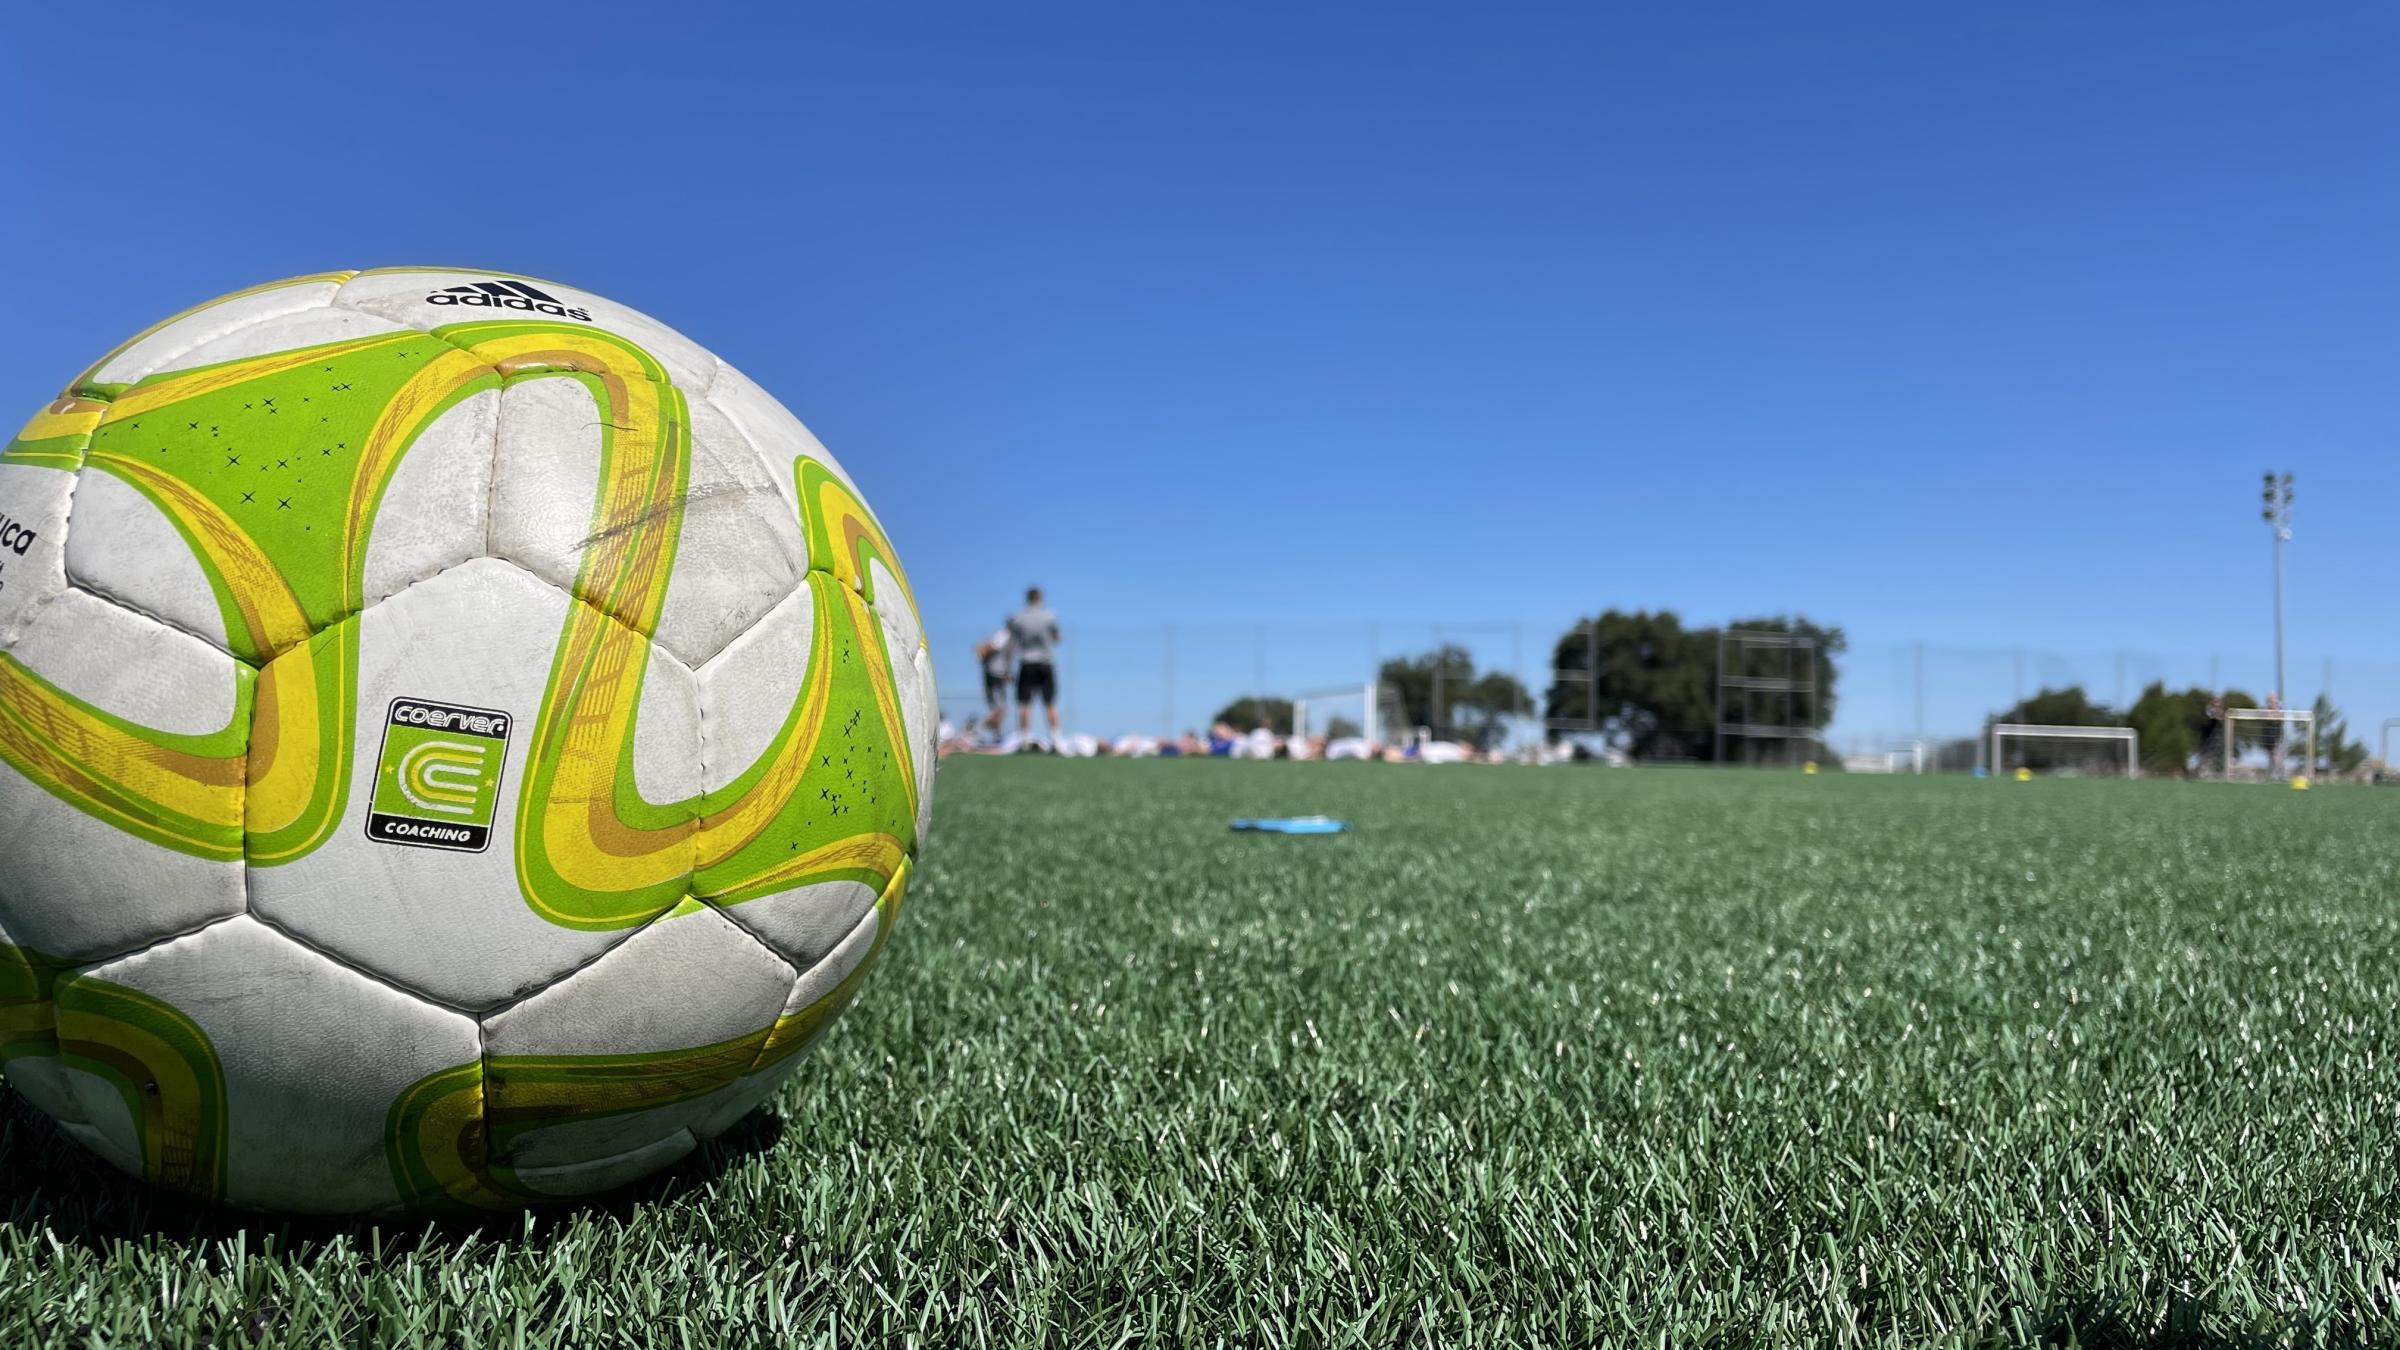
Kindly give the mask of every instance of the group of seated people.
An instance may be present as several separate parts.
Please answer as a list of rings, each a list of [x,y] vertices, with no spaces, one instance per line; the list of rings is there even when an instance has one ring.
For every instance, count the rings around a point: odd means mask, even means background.
[[[1286,736],[1263,723],[1244,733],[1223,720],[1214,724],[1205,738],[1188,729],[1179,739],[1163,740],[1137,734],[1122,736],[1111,747],[1118,756],[1204,757],[1246,759],[1282,759],[1306,761],[1377,760],[1388,762],[1470,762],[1478,757],[1473,748],[1444,740],[1387,744],[1354,734],[1334,736],[1323,733]]]
[[[973,725],[961,728],[945,719],[941,730],[940,753],[1006,754],[1035,749],[1068,757],[1278,759],[1304,761],[1380,761],[1394,763],[1478,763],[1487,758],[1472,746],[1450,741],[1430,740],[1386,744],[1357,735],[1284,735],[1264,723],[1244,733],[1223,720],[1214,724],[1205,736],[1193,729],[1169,738],[1131,732],[1106,743],[1087,735],[1063,735],[1050,742],[1020,741],[1018,737],[983,734]]]

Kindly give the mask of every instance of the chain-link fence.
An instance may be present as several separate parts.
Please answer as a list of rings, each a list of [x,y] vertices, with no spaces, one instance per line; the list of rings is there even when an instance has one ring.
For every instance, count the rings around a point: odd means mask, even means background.
[[[2058,651],[2032,645],[1981,647],[1907,643],[1855,643],[1840,663],[1840,704],[1827,739],[1838,752],[1858,754],[1895,751],[1923,743],[1928,752],[1976,738],[1990,717],[2045,691],[2079,687],[2094,702],[2123,713],[2155,682],[2174,692],[2187,689],[2246,694],[2263,704],[2276,687],[2273,652]],[[2384,723],[2400,716],[2400,662],[2296,654],[2286,662],[2284,706],[2306,710],[2324,696],[2341,716],[2349,738],[2383,757]],[[2400,753],[2400,728],[2394,728],[2392,753]]]
[[[1542,738],[1555,647],[1576,621],[1527,621],[1085,624],[1069,613],[1057,657],[1062,710],[1067,727],[1107,739],[1126,732],[1164,736],[1207,727],[1218,711],[1246,696],[1282,698],[1365,685],[1387,660],[1422,656],[1445,647],[1463,650],[1477,672],[1512,675],[1526,695],[1507,721],[1512,743]],[[1834,657],[1824,746],[1836,755],[1898,754],[1976,740],[1992,717],[2045,690],[2080,687],[2094,702],[2124,712],[2155,681],[2173,690],[2242,691],[2262,701],[2276,687],[2273,652],[2063,651],[2034,644],[1982,646],[1856,639]],[[2400,718],[2400,661],[2355,659],[2296,650],[2286,663],[2285,705],[2305,709],[2326,694],[2345,720],[2349,736],[2382,756],[2386,721]],[[992,630],[940,630],[931,634],[946,714],[963,725],[985,706],[972,649]],[[1437,690],[1426,718],[1438,736],[1454,721],[1456,690]],[[2400,755],[2400,728],[2394,729],[2391,752]]]

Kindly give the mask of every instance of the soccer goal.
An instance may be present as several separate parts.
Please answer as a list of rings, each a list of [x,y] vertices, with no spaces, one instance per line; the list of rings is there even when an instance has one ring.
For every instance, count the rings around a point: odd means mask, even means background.
[[[2082,768],[2087,764],[2111,772],[2119,762],[2126,778],[2138,777],[2139,749],[2138,732],[2128,727],[2027,724],[1995,724],[1990,731],[1990,762],[1994,773],[2010,769],[2009,748],[2016,747],[2015,767],[2042,768]],[[2098,757],[2084,760],[2060,748],[2076,744],[2103,751]],[[2121,743],[2122,759],[2104,743]]]
[[[1347,747],[1341,757],[1359,757],[1387,746],[1413,743],[1417,729],[1410,727],[1399,691],[1376,680],[1359,684],[1338,685],[1302,691],[1292,696],[1294,738],[1304,742],[1313,735],[1323,735],[1330,744]]]
[[[1319,734],[1332,739],[1358,737],[1373,741],[1379,734],[1377,684],[1371,681],[1363,684],[1336,685],[1302,691],[1292,696],[1293,735],[1299,739]]]
[[[2282,778],[2293,773],[2313,775],[2317,759],[2317,737],[2313,710],[2300,709],[2230,708],[2224,713],[2224,773],[2229,779],[2237,776]],[[2294,751],[2305,748],[2305,757],[2294,758]]]
[[[1843,755],[1842,761],[1845,771],[1857,773],[1902,774],[1921,774],[1927,771],[1927,747],[1923,741],[1907,741],[1894,744],[1887,748],[1856,751]]]

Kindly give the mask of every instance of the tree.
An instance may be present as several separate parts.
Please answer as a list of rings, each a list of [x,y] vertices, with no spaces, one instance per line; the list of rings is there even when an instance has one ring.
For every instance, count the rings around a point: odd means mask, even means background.
[[[2182,776],[2191,771],[2195,754],[2207,738],[2211,695],[2198,687],[2171,693],[2162,682],[2154,681],[2141,692],[2126,719],[2140,738],[2140,761],[2146,774]]]
[[[2171,693],[2162,682],[2153,682],[2144,689],[2126,718],[2140,738],[2140,759],[2146,774],[2182,776],[2191,772],[2194,757],[2208,737],[2210,693],[2197,687]]]
[[[2221,770],[2224,760],[2222,710],[2258,707],[2257,699],[2238,689],[2219,694],[2196,687],[2171,692],[2160,682],[2154,682],[2143,690],[2127,717],[2127,723],[2136,729],[2141,741],[2141,756],[2145,773],[2182,775],[2195,772],[2204,775]],[[2254,728],[2241,733],[2245,744],[2263,744],[2261,730]]]
[[[1289,735],[1293,729],[1294,708],[1290,699],[1251,695],[1245,695],[1222,707],[1211,720],[1224,723],[1240,731],[1247,731],[1264,724],[1277,735]]]
[[[2367,759],[2368,749],[2363,742],[2349,739],[2346,719],[2326,694],[2320,694],[2312,705],[2318,746],[2318,763],[2312,771],[2317,773],[2348,774],[2357,771]]]
[[[1490,750],[1505,737],[1507,720],[1530,711],[1531,697],[1521,682],[1505,672],[1478,672],[1470,652],[1454,644],[1445,644],[1433,652],[1385,660],[1378,671],[1379,684],[1396,695],[1409,725],[1433,727],[1435,733],[1471,744],[1479,750]],[[1397,735],[1402,728],[1387,729],[1386,736]]]
[[[1635,758],[1712,758],[1716,749],[1718,629],[1686,629],[1675,612],[1608,610],[1564,633],[1554,647],[1553,666],[1560,674],[1547,691],[1544,708],[1553,723],[1587,724]],[[1767,696],[1786,701],[1770,715],[1820,730],[1830,722],[1835,704],[1836,657],[1847,648],[1844,632],[1803,618],[1779,617],[1740,620],[1734,627],[1804,635],[1816,641],[1819,660],[1815,706],[1786,695]]]
[[[1704,653],[1700,634],[1685,630],[1673,611],[1623,611],[1612,608],[1566,632],[1554,647],[1553,667],[1559,673],[1544,699],[1550,721],[1588,725],[1634,758],[1703,757],[1711,750],[1715,715],[1712,678],[1714,659],[1713,645]]]

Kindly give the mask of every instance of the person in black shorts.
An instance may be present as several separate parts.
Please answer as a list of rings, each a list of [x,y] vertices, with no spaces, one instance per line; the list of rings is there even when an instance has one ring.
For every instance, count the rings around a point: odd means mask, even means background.
[[[1055,731],[1057,719],[1055,711],[1056,687],[1054,667],[1048,662],[1021,663],[1016,680],[1016,695],[1021,714],[1029,711],[1031,704],[1037,699],[1047,708],[1051,708],[1050,720]]]
[[[1016,695],[1020,736],[1029,735],[1032,702],[1038,698],[1043,705],[1049,728],[1049,743],[1055,749],[1060,721],[1056,706],[1057,691],[1053,658],[1054,648],[1061,639],[1056,615],[1045,605],[1039,586],[1027,589],[1025,607],[1006,621],[1009,644],[1017,659]]]

